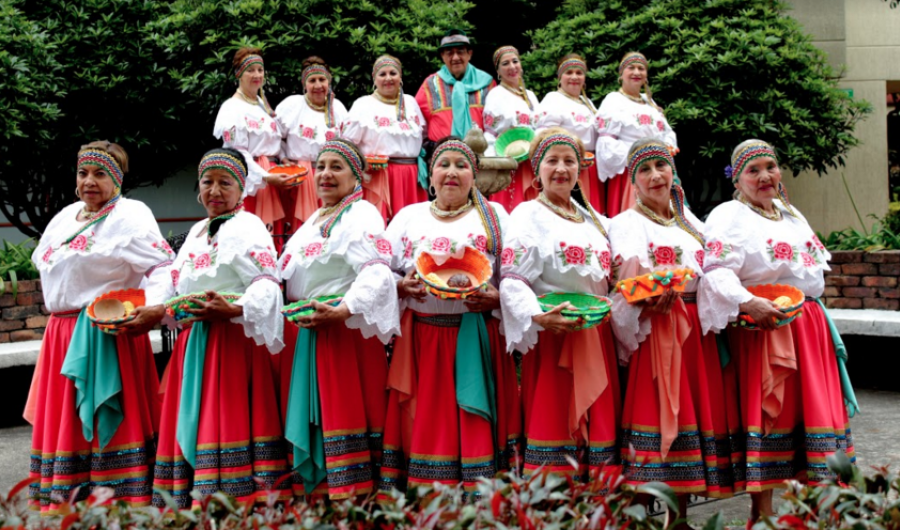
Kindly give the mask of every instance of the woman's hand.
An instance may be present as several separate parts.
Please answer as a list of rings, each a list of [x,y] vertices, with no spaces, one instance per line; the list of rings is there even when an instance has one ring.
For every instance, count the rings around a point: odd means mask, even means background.
[[[268,185],[271,185],[279,189],[288,189],[293,187],[297,184],[291,182],[295,176],[283,173],[271,173],[264,176],[263,179]]]
[[[561,315],[561,311],[571,306],[570,302],[564,302],[549,311],[532,317],[532,320],[546,330],[556,334],[573,332],[584,323],[581,317],[577,319],[570,319]]]
[[[645,300],[642,302],[645,310],[666,315],[670,312],[678,298],[680,298],[680,294],[672,289],[667,289],[662,295]]]
[[[413,269],[408,272],[405,277],[397,282],[397,292],[400,299],[411,297],[422,303],[427,295],[423,282],[419,279],[415,278],[416,271]]]
[[[777,326],[777,321],[782,320],[785,316],[774,302],[764,298],[754,296],[750,301],[740,304],[739,310],[749,315],[757,324],[761,329],[768,330],[774,330]]]
[[[485,287],[467,296],[465,300],[463,301],[467,308],[471,312],[481,312],[490,311],[500,308],[500,296],[499,292],[492,284],[488,283]]]
[[[195,302],[199,307],[195,309],[189,308],[184,311],[195,316],[199,319],[208,321],[221,320],[226,320],[243,315],[243,307],[230,303],[226,299],[216,292],[210,290],[205,293],[208,300],[195,299]]]
[[[336,307],[316,301],[312,301],[312,306],[315,310],[314,314],[298,319],[296,322],[300,327],[308,329],[319,329],[336,324],[342,323],[352,316],[352,315],[346,303],[342,302]]]
[[[131,314],[135,317],[134,319],[119,325],[115,327],[128,334],[138,335],[146,333],[162,320],[165,315],[165,308],[162,304],[151,306],[142,306],[135,308]]]

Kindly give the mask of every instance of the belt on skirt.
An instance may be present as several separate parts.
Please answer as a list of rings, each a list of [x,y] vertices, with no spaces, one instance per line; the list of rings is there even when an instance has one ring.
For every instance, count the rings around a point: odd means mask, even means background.
[[[73,310],[56,312],[52,312],[51,315],[56,318],[77,318],[80,314],[82,310],[80,309]]]
[[[390,157],[387,163],[391,163],[401,165],[416,165],[418,162],[418,158],[412,157]]]

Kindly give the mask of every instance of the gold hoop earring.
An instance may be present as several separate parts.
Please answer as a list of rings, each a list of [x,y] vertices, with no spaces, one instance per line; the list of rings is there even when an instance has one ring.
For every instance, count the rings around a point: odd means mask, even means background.
[[[203,205],[200,194],[197,195],[197,200],[198,204],[199,204]]]
[[[539,192],[543,190],[543,184],[539,177],[537,177],[531,182],[531,187],[535,189]],[[536,187],[535,183],[539,184]]]
[[[80,199],[81,198],[79,189],[76,187],[75,193],[76,197]]]
[[[428,190],[430,195],[435,196],[436,196],[436,188],[432,185],[430,185]]]

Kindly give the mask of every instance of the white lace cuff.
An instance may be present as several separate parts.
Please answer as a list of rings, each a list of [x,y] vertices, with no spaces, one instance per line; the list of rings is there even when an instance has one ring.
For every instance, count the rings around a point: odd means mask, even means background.
[[[251,284],[241,298],[233,303],[243,308],[243,315],[232,318],[231,322],[241,324],[247,337],[252,338],[257,345],[265,345],[272,354],[280,352],[284,348],[283,335],[283,327],[284,319],[281,313],[282,303],[282,297],[279,283],[267,279],[262,279]]]
[[[386,345],[392,335],[399,334],[399,318],[400,310],[397,297],[394,275],[386,265],[378,264],[372,264],[362,269],[343,299],[352,315],[346,322],[346,326],[351,329],[359,329],[365,338],[376,336]]]
[[[532,349],[537,342],[539,331],[543,331],[542,327],[533,321],[532,317],[543,313],[535,295],[530,285],[519,279],[506,278],[501,281],[500,289],[501,299],[502,320],[507,343],[507,352],[518,350],[524,353]]]
[[[642,306],[630,304],[625,300],[621,293],[617,291],[612,297],[613,306],[611,323],[613,331],[618,343],[617,349],[619,362],[623,366],[627,365],[633,352],[637,350],[640,344],[651,332],[651,320],[642,315]]]
[[[723,329],[731,322],[735,320],[739,312],[739,306],[753,298],[752,294],[743,287],[734,272],[728,268],[720,267],[706,272],[700,284],[698,291],[698,302],[699,316],[704,334],[712,331],[717,332]]]

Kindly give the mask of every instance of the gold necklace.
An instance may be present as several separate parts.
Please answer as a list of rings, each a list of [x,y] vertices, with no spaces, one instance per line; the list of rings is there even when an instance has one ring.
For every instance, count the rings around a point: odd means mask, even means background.
[[[525,91],[523,89],[516,87],[517,88],[512,87],[505,82],[506,81],[501,81],[501,85],[509,91],[516,95],[521,96],[525,95]]]
[[[326,207],[322,207],[319,212],[319,218],[329,217],[328,216],[334,213],[340,204],[339,203],[332,206]]]
[[[644,205],[639,196],[636,200],[636,203],[639,207],[643,214],[651,220],[660,225],[667,227],[675,225],[676,220],[674,216],[669,219],[664,219],[658,215],[650,209]],[[670,207],[670,214],[671,212],[671,205]]]
[[[396,105],[399,101],[399,95],[393,99],[387,98],[383,96],[376,91],[372,93],[374,97],[383,103],[390,105]]]
[[[630,100],[639,104],[645,104],[647,103],[642,97],[629,94],[622,88],[621,88],[617,91],[620,93]]]
[[[239,89],[237,89],[236,92],[240,97],[243,100],[248,103],[253,105],[257,105],[259,104],[258,99],[254,98],[251,98],[247,96]]]
[[[738,194],[738,200],[742,203],[747,206],[753,211],[759,215],[769,220],[776,221],[780,221],[782,217],[781,211],[773,204],[774,213],[771,214],[765,211],[764,209],[754,205],[747,199],[742,194]]]
[[[584,218],[578,209],[573,204],[574,213],[570,213],[561,208],[550,201],[542,191],[538,196],[538,201],[546,206],[559,216],[567,220],[578,223],[584,223]],[[570,203],[571,205],[571,198]]]
[[[326,108],[326,105],[322,105],[320,106],[313,103],[310,99],[308,94],[304,94],[304,97],[307,104],[312,110],[319,112],[325,112]]]
[[[99,210],[93,211],[89,211],[86,206],[82,209],[81,213],[84,218],[89,221],[94,219],[93,218],[101,211]]]
[[[562,89],[558,89],[558,92],[568,98],[581,104],[585,104],[581,97],[581,94],[577,97],[572,96]]]
[[[458,209],[448,211],[440,209],[437,205],[436,200],[431,202],[430,209],[432,213],[436,216],[440,218],[446,218],[455,217],[470,210],[474,205],[473,200],[468,200],[468,202],[464,205]]]

